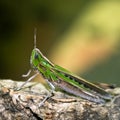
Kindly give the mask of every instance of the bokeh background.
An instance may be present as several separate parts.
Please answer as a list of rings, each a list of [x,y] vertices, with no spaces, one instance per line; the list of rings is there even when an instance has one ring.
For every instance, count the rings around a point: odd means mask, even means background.
[[[67,1],[59,0],[54,0],[50,1],[44,0],[11,0],[0,0],[0,78],[5,79],[10,78],[14,80],[25,80],[20,76],[27,72],[30,68],[29,60],[33,46],[33,42],[34,28],[37,27],[37,47],[41,50],[44,55],[56,64],[68,69],[84,78],[94,82],[104,82],[110,84],[115,84],[120,86],[120,0],[98,0],[94,1],[86,0],[65,0]]]

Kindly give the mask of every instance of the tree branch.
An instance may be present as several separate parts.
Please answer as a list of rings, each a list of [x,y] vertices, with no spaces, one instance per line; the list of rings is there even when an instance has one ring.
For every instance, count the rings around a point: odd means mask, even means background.
[[[23,82],[17,82],[10,80],[1,80],[0,83],[0,119],[3,120],[53,120],[120,120],[120,95],[118,95],[114,98],[111,102],[106,103],[105,105],[97,104],[82,99],[77,97],[71,96],[67,94],[59,92],[54,92],[54,96],[53,96],[49,98],[40,106],[40,105],[43,100],[49,93],[49,92],[44,86],[39,83],[28,83],[26,87],[19,91],[15,91],[14,89],[19,87]],[[112,91],[116,92],[117,90],[117,95],[118,93],[120,94],[120,88],[115,88],[117,89]]]

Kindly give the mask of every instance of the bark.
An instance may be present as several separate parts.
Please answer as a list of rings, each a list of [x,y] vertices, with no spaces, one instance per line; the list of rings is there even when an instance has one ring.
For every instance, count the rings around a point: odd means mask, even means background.
[[[104,104],[97,104],[77,97],[71,96],[65,93],[61,92],[54,92],[54,96],[50,97],[44,102],[43,101],[46,97],[46,95],[51,95],[48,93],[50,93],[44,86],[39,83],[28,83],[23,89],[18,91],[14,89],[19,87],[22,83],[23,82],[17,82],[10,80],[1,80],[0,83],[0,120],[120,120],[120,88],[115,88],[114,90],[110,90],[117,95],[109,102],[103,105]]]

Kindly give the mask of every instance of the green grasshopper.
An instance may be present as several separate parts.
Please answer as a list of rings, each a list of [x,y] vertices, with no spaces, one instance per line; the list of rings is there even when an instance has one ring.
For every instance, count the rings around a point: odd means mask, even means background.
[[[30,63],[33,69],[33,70],[37,71],[37,73],[27,80],[20,88],[20,89],[27,83],[37,76],[39,74],[41,74],[45,80],[46,80],[50,87],[52,92],[56,89],[54,88],[57,87],[73,95],[78,96],[84,99],[97,103],[105,103],[106,100],[110,100],[111,99],[111,95],[107,92],[101,88],[94,84],[90,82],[89,82],[82,78],[61,67],[57,65],[54,64],[45,57],[37,47],[36,49],[36,33],[35,31],[34,38],[34,50],[33,48],[30,60]],[[28,76],[28,75],[29,74],[25,75]],[[30,74],[30,71],[29,72]]]

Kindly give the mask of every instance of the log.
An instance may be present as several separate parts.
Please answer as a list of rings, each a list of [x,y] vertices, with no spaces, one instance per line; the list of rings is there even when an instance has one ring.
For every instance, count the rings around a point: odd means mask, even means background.
[[[110,101],[104,104],[97,104],[77,97],[69,95],[63,92],[58,91],[53,93],[55,95],[50,97],[43,102],[47,95],[50,95],[50,93],[42,84],[34,82],[29,83],[22,89],[18,91],[16,89],[24,82],[18,82],[11,80],[0,80],[0,120],[120,120],[120,88],[114,88],[116,89],[110,91],[117,95]]]

